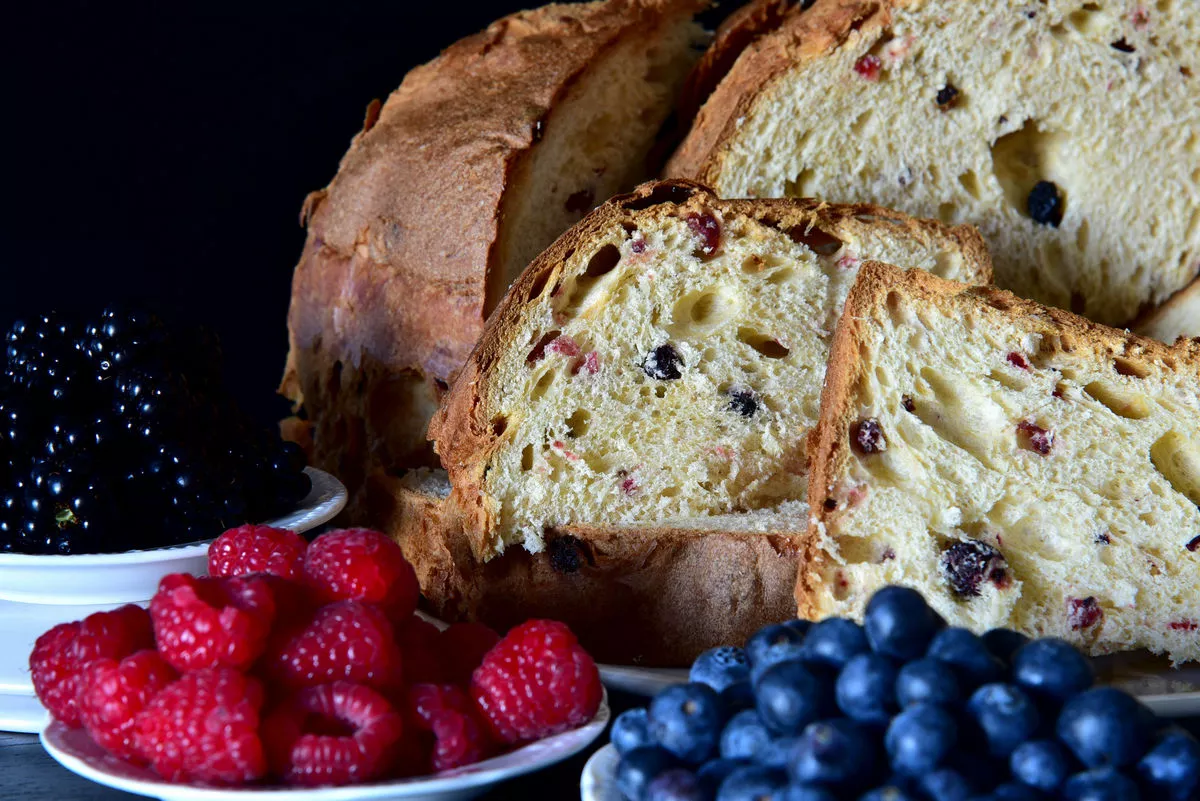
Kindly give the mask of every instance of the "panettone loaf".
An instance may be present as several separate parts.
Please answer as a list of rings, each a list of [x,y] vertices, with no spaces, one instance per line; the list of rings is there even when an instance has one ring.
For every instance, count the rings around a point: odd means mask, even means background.
[[[817,0],[806,10],[795,7],[774,31],[747,46],[700,112],[691,131],[668,166],[667,174],[701,181],[725,197],[817,196],[830,201],[878,203],[913,214],[978,225],[991,250],[1000,287],[1111,324],[1128,324],[1143,308],[1161,303],[1200,272],[1200,39],[1200,18],[1194,3],[1132,0],[995,0]]]
[[[354,492],[372,467],[391,469],[434,460],[424,436],[428,419],[475,342],[485,318],[529,260],[597,202],[644,179],[652,169],[646,159],[707,36],[692,19],[708,0],[606,0],[580,4],[558,4],[507,16],[411,72],[381,108],[373,107],[329,186],[306,200],[307,242],[294,275],[289,316],[290,352],[281,391],[304,409],[314,464],[336,473]]]
[[[1031,635],[1064,637],[1093,653],[1145,648],[1181,661],[1200,658],[1200,342],[1182,339],[1175,347],[1099,325],[993,288],[969,287],[925,274],[872,264],[862,267],[835,334],[820,421],[812,442],[811,526],[796,591],[801,615],[860,615],[873,590],[890,583],[916,587],[949,622],[975,630],[1008,625]]]
[[[1200,337],[1200,277],[1174,295],[1163,304],[1141,316],[1133,326],[1135,332],[1172,344],[1178,337]]]
[[[553,540],[568,530],[589,549],[616,549],[623,569],[647,562],[633,573],[661,593],[684,592],[694,600],[664,622],[650,622],[641,614],[628,618],[622,632],[647,625],[716,631],[711,622],[688,623],[681,616],[759,619],[738,586],[705,578],[704,564],[720,565],[721,575],[762,582],[764,552],[794,573],[794,538],[805,529],[806,433],[815,422],[831,334],[860,260],[871,255],[973,281],[988,281],[991,265],[976,231],[908,217],[873,206],[836,206],[814,201],[723,201],[696,184],[663,181],[613,199],[576,225],[529,266],[494,315],[429,429],[453,485],[445,509],[477,565],[518,550],[533,564],[554,560]],[[613,599],[581,590],[575,598],[601,609]],[[669,569],[654,554],[671,557]],[[680,569],[691,577],[679,587]],[[771,597],[771,609],[788,603]]]

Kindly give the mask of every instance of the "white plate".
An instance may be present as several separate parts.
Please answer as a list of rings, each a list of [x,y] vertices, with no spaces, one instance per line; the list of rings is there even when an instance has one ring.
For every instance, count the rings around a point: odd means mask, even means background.
[[[170,573],[183,572],[203,575],[207,565],[207,549],[211,539],[196,543],[146,550],[106,554],[52,555],[0,554],[0,599],[24,603],[77,605],[92,604],[115,604],[143,601],[152,597],[162,576]],[[347,496],[346,488],[332,475],[313,468],[305,468],[312,482],[312,490],[292,513],[264,524],[303,532],[327,522],[345,507]]]
[[[1100,657],[1094,660],[1101,682],[1122,688],[1133,695],[1162,717],[1186,717],[1200,714],[1200,664],[1190,664],[1172,668],[1168,660],[1142,652],[1132,652]],[[688,682],[688,669],[644,668],[609,665],[599,665],[601,678],[608,688],[650,698],[669,685]]]
[[[41,732],[41,742],[49,754],[68,770],[110,788],[170,801],[251,801],[255,799],[274,801],[382,801],[386,799],[425,799],[443,801],[471,798],[485,792],[490,785],[546,767],[574,755],[588,746],[605,731],[610,713],[605,698],[592,721],[580,728],[536,742],[495,758],[434,776],[339,788],[300,789],[284,787],[227,789],[164,782],[150,771],[111,756],[93,742],[83,730],[71,729],[56,720]]]
[[[615,775],[620,758],[615,748],[609,743],[597,751],[589,758],[582,772],[580,785],[581,801],[626,801],[616,786]]]

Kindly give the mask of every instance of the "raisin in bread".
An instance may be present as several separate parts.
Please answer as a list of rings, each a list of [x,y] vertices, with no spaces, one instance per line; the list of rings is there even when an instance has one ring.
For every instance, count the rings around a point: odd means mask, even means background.
[[[860,614],[873,590],[890,583],[915,586],[950,623],[979,630],[1008,625],[1031,635],[1063,637],[1094,653],[1143,648],[1182,660],[1200,658],[1200,595],[1200,342],[1182,339],[1175,347],[1109,328],[995,289],[974,287],[872,263],[861,269],[834,339],[820,422],[812,444],[812,522],[796,593],[801,615]]]
[[[313,463],[338,474],[354,493],[367,470],[432,462],[424,431],[441,394],[470,352],[486,318],[511,281],[541,249],[603,198],[632,187],[648,175],[647,154],[707,36],[693,18],[708,0],[610,0],[580,4],[557,4],[505,17],[480,33],[456,43],[431,62],[412,70],[381,108],[373,107],[329,186],[306,200],[307,240],[294,276],[289,316],[290,350],[281,391],[301,407],[309,423]],[[287,428],[301,438],[305,433],[294,422]]]
[[[1141,316],[1132,328],[1139,333],[1169,343],[1173,342],[1180,337],[1200,337],[1200,279],[1196,279],[1186,287],[1175,294],[1165,303]]]
[[[834,202],[871,201],[913,214],[978,225],[993,254],[997,283],[1020,294],[1112,324],[1127,324],[1143,307],[1160,303],[1200,272],[1200,61],[1200,18],[1191,2],[1004,0],[993,2],[874,0],[817,0],[809,10],[791,12],[775,31],[746,48],[699,114],[692,130],[668,166],[667,174],[702,181],[726,197],[818,196]]]
[[[774,574],[796,570],[793,542],[805,526],[806,432],[815,423],[830,337],[860,260],[870,255],[972,281],[988,281],[990,265],[978,233],[869,206],[836,206],[813,201],[721,201],[702,186],[664,181],[612,200],[571,229],[529,267],[490,320],[481,340],[429,429],[453,486],[446,509],[478,565],[517,551],[515,559],[539,561],[562,532],[584,528],[576,537],[592,550],[612,553],[610,575],[640,576],[659,592],[685,592],[691,597],[693,618],[716,616],[745,636],[761,618],[748,599],[770,596],[770,608],[792,608],[789,601],[762,590],[703,580],[703,565],[765,585],[763,562],[775,561]],[[666,623],[686,631],[718,631],[711,619],[688,623],[686,604]],[[611,600],[602,594],[575,593],[600,608]],[[627,620],[623,631],[654,624],[640,615]],[[694,636],[693,647],[720,643]],[[657,567],[668,557],[673,569]]]

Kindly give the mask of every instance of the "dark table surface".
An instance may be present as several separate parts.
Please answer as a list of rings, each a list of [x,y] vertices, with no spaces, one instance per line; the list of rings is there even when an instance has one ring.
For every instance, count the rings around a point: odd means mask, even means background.
[[[107,788],[75,775],[58,765],[42,748],[35,735],[0,732],[0,801],[126,801],[140,797]],[[500,784],[482,797],[486,799],[529,798],[562,799],[578,798],[580,776],[587,758],[607,741],[607,733],[581,754],[538,772]],[[609,701],[614,716],[628,707],[645,704],[645,699],[619,693],[610,693]]]

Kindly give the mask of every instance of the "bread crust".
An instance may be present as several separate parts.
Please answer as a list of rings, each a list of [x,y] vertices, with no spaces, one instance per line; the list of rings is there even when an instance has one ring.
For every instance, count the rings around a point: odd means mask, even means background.
[[[792,533],[747,535],[668,528],[625,528],[574,526],[547,534],[548,549],[536,555],[516,546],[486,563],[475,557],[470,538],[450,505],[404,481],[379,473],[368,479],[366,498],[372,519],[397,541],[415,567],[429,611],[445,621],[478,620],[502,631],[530,617],[548,617],[565,621],[599,662],[682,668],[708,647],[741,642],[762,626],[794,617],[791,593],[796,581],[796,542]]]
[[[1045,341],[1062,350],[1085,350],[1107,359],[1120,357],[1136,362],[1159,364],[1164,370],[1189,368],[1200,375],[1200,339],[1180,339],[1173,345],[1099,324],[1069,312],[1042,305],[994,287],[970,286],[915,270],[906,271],[878,262],[865,262],[849,294],[832,341],[830,361],[822,394],[819,423],[810,433],[809,527],[801,546],[803,568],[798,571],[796,590],[797,609],[802,617],[816,618],[828,613],[822,604],[826,559],[821,544],[829,523],[841,510],[827,508],[826,501],[832,499],[834,478],[841,475],[851,454],[849,431],[856,419],[856,394],[868,367],[860,355],[872,319],[878,309],[886,305],[889,293],[896,292],[954,312],[954,307],[991,307],[996,314],[1034,318]]]
[[[1145,336],[1150,336],[1163,341],[1174,338],[1200,335],[1200,276],[1174,294],[1162,304],[1146,311],[1137,318],[1131,326],[1133,330]],[[1186,317],[1193,333],[1170,331],[1171,325],[1169,320],[1177,315]]]
[[[307,197],[301,217],[309,232],[293,281],[289,320],[289,355],[279,392],[307,409],[314,424],[312,458],[317,465],[334,471],[354,490],[368,465],[400,466],[435,462],[424,438],[424,427],[441,394],[471,350],[487,312],[488,278],[498,259],[498,236],[505,195],[540,139],[543,124],[593,62],[630,38],[654,36],[662,22],[673,15],[691,17],[707,0],[612,0],[583,4],[557,4],[503,18],[477,34],[457,42],[432,61],[411,71],[381,109],[372,107],[328,187]]]
[[[919,219],[869,204],[832,204],[810,199],[721,200],[709,189],[687,180],[671,180],[646,183],[632,193],[612,198],[566,232],[524,271],[496,310],[458,378],[430,423],[429,432],[453,485],[451,499],[478,560],[504,549],[496,536],[496,519],[492,501],[484,491],[485,472],[494,452],[504,444],[503,434],[493,431],[491,389],[487,380],[491,367],[516,338],[522,326],[522,307],[561,281],[567,259],[616,225],[643,225],[668,216],[714,211],[726,218],[746,216],[786,230],[815,228],[832,234],[859,226],[888,223],[903,227],[917,237],[948,236],[956,241],[967,263],[976,267],[979,284],[991,281],[991,261],[980,234],[971,226],[947,226],[937,222]]]
[[[796,64],[816,59],[835,49],[855,31],[862,31],[864,36],[891,23],[891,9],[907,4],[902,0],[819,0],[806,10],[798,3],[773,20],[771,29],[764,27],[753,41],[746,45],[696,115],[690,131],[665,168],[665,176],[691,179],[714,186],[723,169],[727,142],[734,136],[740,120],[751,115],[756,104],[768,101],[772,83]]]

